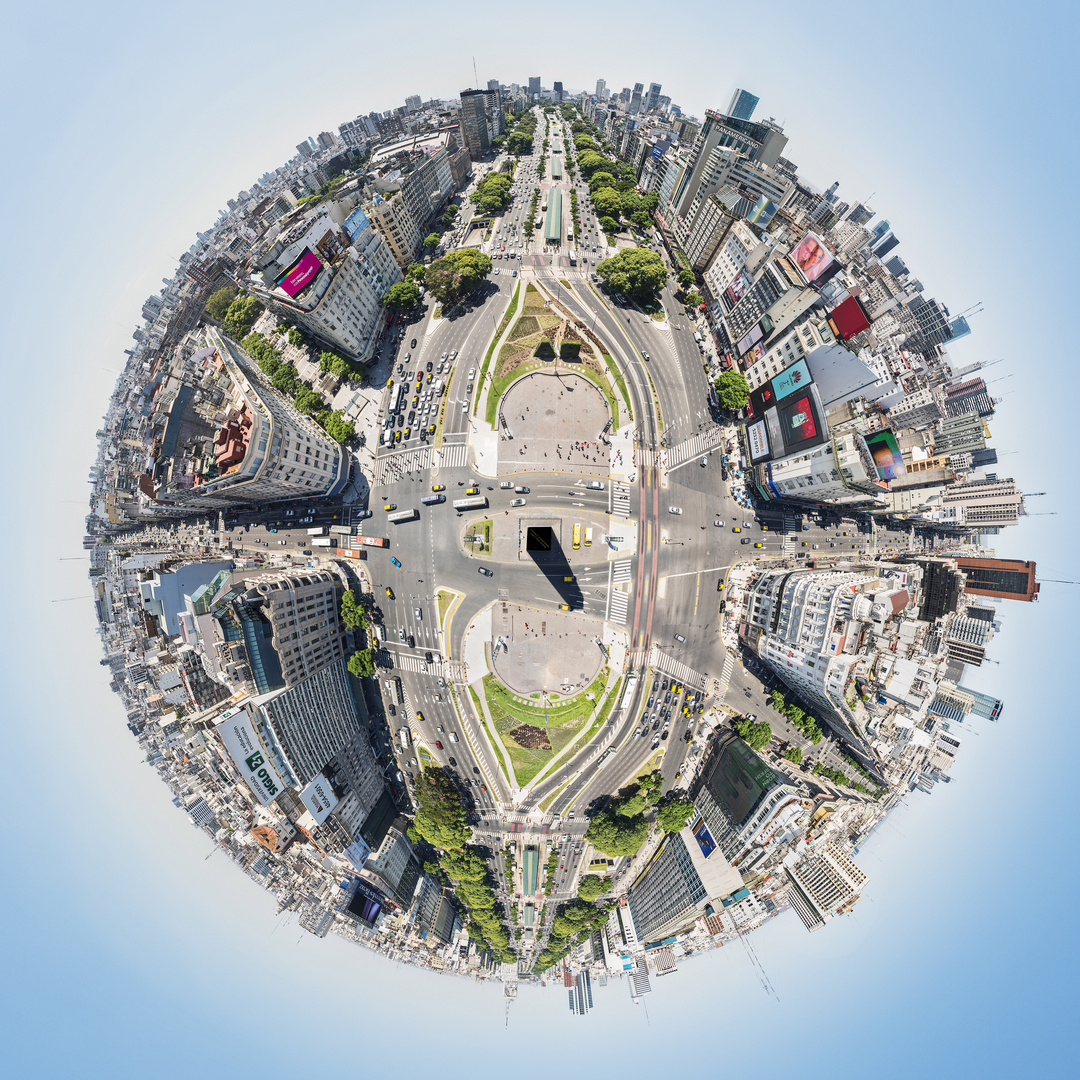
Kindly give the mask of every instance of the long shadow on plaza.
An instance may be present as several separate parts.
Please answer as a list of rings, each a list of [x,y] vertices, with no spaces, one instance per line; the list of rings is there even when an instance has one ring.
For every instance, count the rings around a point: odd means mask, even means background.
[[[539,569],[553,586],[569,610],[580,610],[583,605],[583,595],[555,530],[549,526],[528,526],[526,536],[526,551]]]

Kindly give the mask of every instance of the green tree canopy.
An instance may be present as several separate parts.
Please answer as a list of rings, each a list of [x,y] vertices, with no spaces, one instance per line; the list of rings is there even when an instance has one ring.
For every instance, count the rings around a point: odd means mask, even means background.
[[[205,311],[213,318],[218,321],[222,320],[226,315],[237,294],[236,288],[232,286],[226,286],[213,292],[206,303]]]
[[[626,818],[633,818],[642,814],[648,805],[645,796],[638,790],[613,804],[616,813]]]
[[[431,232],[424,238],[423,247],[427,250],[432,251],[437,247],[440,241],[440,235],[436,232]]]
[[[681,288],[686,288],[693,285],[695,279],[693,273],[690,269],[683,267],[678,270],[676,274],[676,281]]]
[[[295,388],[294,397],[294,403],[299,410],[307,415],[314,415],[325,408],[325,402],[321,396],[303,383],[299,383]]]
[[[606,217],[619,218],[622,208],[622,201],[619,193],[612,188],[602,188],[593,195],[593,203],[599,215]]]
[[[733,721],[732,726],[735,732],[754,750],[760,750],[767,746],[772,737],[772,729],[767,722],[754,723],[744,716]]]
[[[454,303],[477,287],[490,273],[492,264],[489,257],[474,249],[465,249],[450,252],[427,267],[426,282],[428,290],[444,305]]]
[[[668,832],[676,832],[685,827],[687,820],[694,811],[694,804],[689,798],[680,795],[671,797],[660,806],[658,812],[658,822],[663,829]]]
[[[602,168],[609,171],[613,165],[612,161],[591,148],[579,153],[578,160],[578,166],[583,176],[588,178]]]
[[[803,757],[802,749],[797,746],[792,746],[783,752],[783,757],[787,760],[795,764],[800,764]]]
[[[589,183],[590,192],[594,193],[606,187],[614,187],[615,183],[615,177],[609,172],[602,170],[594,173]]]
[[[355,435],[355,424],[351,421],[345,420],[343,410],[335,410],[320,417],[320,422],[330,437],[340,444],[346,444]]]
[[[287,334],[288,340],[291,345],[295,347],[302,347],[305,343],[305,337],[301,330],[294,326],[289,328]]]
[[[415,786],[417,811],[414,823],[418,834],[434,847],[449,850],[463,849],[472,835],[467,823],[466,814],[457,790],[442,768],[427,767]]]
[[[394,283],[383,296],[383,302],[392,311],[401,312],[413,307],[419,299],[419,289],[415,281],[408,279]]]
[[[617,292],[623,293],[640,302],[654,301],[666,278],[666,267],[659,255],[642,248],[632,248],[620,252],[615,257],[600,262],[596,268],[597,275]]]
[[[406,271],[406,277],[411,280],[419,283],[423,282],[428,268],[423,263],[417,262],[413,262],[408,267]]]
[[[721,408],[727,410],[737,410],[746,407],[750,391],[746,379],[739,371],[733,369],[722,372],[714,384]]]
[[[630,855],[637,851],[648,835],[648,826],[643,814],[636,817],[624,817],[611,809],[607,808],[598,812],[590,822],[586,837],[595,848],[605,854],[613,856]]]
[[[447,852],[442,858],[442,867],[450,877],[459,882],[483,882],[487,879],[488,869],[487,862],[477,849],[472,847],[466,847],[460,851]]]
[[[355,650],[347,662],[347,670],[357,678],[369,677],[375,675],[376,671],[372,650],[368,648]]]
[[[222,327],[225,333],[237,340],[242,340],[250,331],[251,327],[262,312],[264,306],[253,296],[238,296],[230,305],[222,321]]]
[[[649,804],[654,805],[660,801],[663,784],[663,776],[659,769],[654,771],[640,778],[638,782],[639,790]]]
[[[611,888],[611,879],[594,874],[587,874],[580,879],[578,885],[578,897],[583,900],[591,902],[608,892]]]
[[[512,199],[511,191],[512,179],[507,173],[489,173],[470,196],[470,200],[479,211],[486,214],[495,214],[502,213],[508,206]]]
[[[364,613],[354,590],[350,589],[344,592],[340,607],[340,613],[344,626],[348,629],[355,629],[363,623]]]

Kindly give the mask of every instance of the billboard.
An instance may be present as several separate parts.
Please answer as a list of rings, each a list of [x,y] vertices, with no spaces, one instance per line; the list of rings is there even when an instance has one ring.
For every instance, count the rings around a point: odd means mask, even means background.
[[[765,420],[761,419],[747,427],[747,436],[750,458],[753,463],[768,457],[770,451]]]
[[[357,870],[362,869],[371,853],[371,849],[362,836],[358,836],[356,840],[343,851],[344,856]]]
[[[786,404],[778,406],[777,410],[785,446],[793,449],[800,444],[817,440],[819,432],[809,394],[798,396]]]
[[[356,890],[345,910],[356,918],[373,926],[378,919],[380,913],[385,903],[385,898],[373,887],[361,880],[356,882]]]
[[[829,313],[828,319],[830,327],[838,338],[845,341],[867,329],[870,325],[870,321],[859,300],[855,296],[850,296]]]
[[[796,391],[809,385],[812,379],[805,359],[801,359],[783,371],[772,380],[772,388],[776,401],[780,401]]]
[[[318,826],[323,823],[337,804],[338,800],[324,775],[320,771],[300,792],[300,798]]]
[[[762,194],[746,219],[751,223],[765,229],[779,209],[776,203],[770,200]]]
[[[732,303],[737,303],[743,296],[753,283],[753,280],[745,270],[740,270],[726,290],[726,295]]]
[[[298,257],[291,265],[281,272],[275,280],[275,285],[283,289],[290,297],[294,297],[311,283],[322,268],[322,264],[316,255],[306,246]]]
[[[703,818],[698,818],[693,827],[693,835],[698,844],[703,857],[708,858],[716,848],[716,844]]]
[[[758,342],[763,338],[763,331],[759,322],[740,340],[736,346],[737,353],[741,356],[747,352]]]
[[[891,431],[881,431],[866,437],[865,441],[873,459],[880,480],[886,481],[906,474],[906,469],[901,453],[894,435]]]
[[[808,232],[790,254],[790,259],[798,268],[807,282],[812,284],[832,265],[834,261],[832,256],[825,247],[822,241],[814,234]]]
[[[654,146],[650,152],[650,156],[655,159],[662,159],[664,152],[663,148],[658,146]]]
[[[265,806],[272,802],[285,788],[285,784],[271,763],[267,761],[246,708],[227,710],[223,712],[216,728],[237,769],[260,803]]]

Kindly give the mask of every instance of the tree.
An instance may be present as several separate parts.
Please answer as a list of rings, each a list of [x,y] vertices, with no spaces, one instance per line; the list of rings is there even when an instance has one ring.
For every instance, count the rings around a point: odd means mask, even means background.
[[[428,289],[443,305],[452,304],[478,287],[491,271],[491,259],[473,248],[450,252],[427,267],[426,283]]]
[[[613,804],[615,811],[623,817],[632,818],[641,815],[648,804],[644,795],[638,790]]]
[[[467,847],[462,850],[445,853],[441,859],[442,867],[448,875],[456,881],[463,882],[483,882],[487,879],[488,869],[487,862],[476,848]]]
[[[686,294],[684,301],[688,307],[696,308],[700,306],[704,301],[703,295],[694,288]]]
[[[732,726],[736,733],[754,750],[760,750],[767,746],[772,737],[772,729],[767,722],[754,723],[744,716],[734,720]]]
[[[212,293],[206,304],[205,310],[215,320],[220,321],[224,318],[237,294],[237,290],[231,286],[226,286]]]
[[[659,769],[654,771],[639,779],[638,784],[639,790],[649,804],[654,805],[660,801],[663,784],[663,776]]]
[[[613,856],[630,855],[636,852],[646,838],[648,831],[648,825],[643,815],[628,817],[619,814],[609,808],[598,812],[592,819],[585,836],[595,848],[605,854]]]
[[[350,630],[362,625],[364,613],[354,590],[348,589],[343,595],[340,607],[340,614],[345,628]]]
[[[651,219],[648,213],[644,211],[637,211],[630,215],[630,221],[636,227],[641,230],[647,229],[651,223]]]
[[[603,232],[609,236],[617,232],[619,228],[619,222],[610,216],[606,216],[599,219],[599,224]]]
[[[304,334],[296,327],[290,327],[287,334],[288,340],[291,345],[298,348],[303,346],[305,342]]]
[[[613,164],[609,159],[591,148],[579,153],[578,160],[578,166],[583,176],[590,177],[601,168],[610,169]]]
[[[714,384],[721,408],[732,411],[744,408],[748,401],[750,390],[745,378],[740,371],[734,370],[723,371]]]
[[[303,385],[299,379],[295,369],[291,363],[281,362],[270,376],[272,385],[278,392],[288,396],[294,396]]]
[[[407,279],[392,285],[382,298],[384,303],[391,311],[402,312],[413,307],[419,299],[419,289],[415,281]]]
[[[319,417],[319,421],[330,437],[340,444],[346,444],[355,435],[355,423],[345,420],[343,410],[335,410]]]
[[[615,182],[615,178],[610,172],[604,171],[597,171],[590,180],[589,186],[590,192],[594,194],[600,190],[607,187],[614,187]]]
[[[414,823],[418,834],[434,847],[449,850],[462,850],[472,835],[467,823],[465,811],[455,786],[440,767],[427,767],[414,788],[418,807]]]
[[[376,668],[373,657],[373,651],[369,648],[356,650],[350,657],[347,663],[347,670],[357,678],[372,677],[376,672]]]
[[[583,900],[591,902],[608,892],[611,888],[611,878],[588,873],[580,879],[578,885],[578,897]]]
[[[424,249],[432,251],[439,245],[440,239],[439,233],[431,232],[424,238],[423,245]]]
[[[314,415],[325,408],[325,402],[319,394],[307,386],[301,383],[295,390],[294,403],[301,412],[307,415]]]
[[[413,262],[408,267],[406,271],[406,279],[419,283],[423,282],[428,268],[422,263],[418,262]]]
[[[251,327],[262,312],[264,306],[253,296],[238,296],[230,305],[222,321],[222,328],[228,335],[239,341],[243,339],[250,331]]]
[[[803,754],[801,748],[797,746],[792,746],[783,752],[784,759],[796,764],[802,763]]]
[[[677,796],[673,795],[659,807],[657,821],[666,832],[676,832],[685,827],[687,820],[694,811],[694,804],[690,799],[684,796]]]
[[[602,261],[596,267],[597,274],[616,292],[625,294],[636,300],[644,302],[654,301],[666,278],[665,264],[659,255],[641,248],[632,248],[621,252],[613,258]]]
[[[783,692],[778,689],[773,689],[770,694],[770,701],[774,709],[779,712],[783,713],[785,708],[785,698]]]
[[[604,217],[619,218],[622,210],[622,201],[619,193],[612,188],[602,188],[594,194],[592,200],[598,214]]]
[[[686,288],[693,285],[695,279],[693,273],[690,269],[684,267],[679,269],[676,275],[677,284],[682,288]]]

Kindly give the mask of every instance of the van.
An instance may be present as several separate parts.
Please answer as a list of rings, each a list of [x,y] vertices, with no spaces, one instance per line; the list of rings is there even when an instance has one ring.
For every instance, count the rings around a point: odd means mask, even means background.
[[[386,633],[385,626],[379,622],[374,625],[374,633],[377,640],[381,642],[386,642]]]
[[[697,330],[693,333],[693,337],[696,343],[700,345],[702,343],[702,339],[700,334]]]

